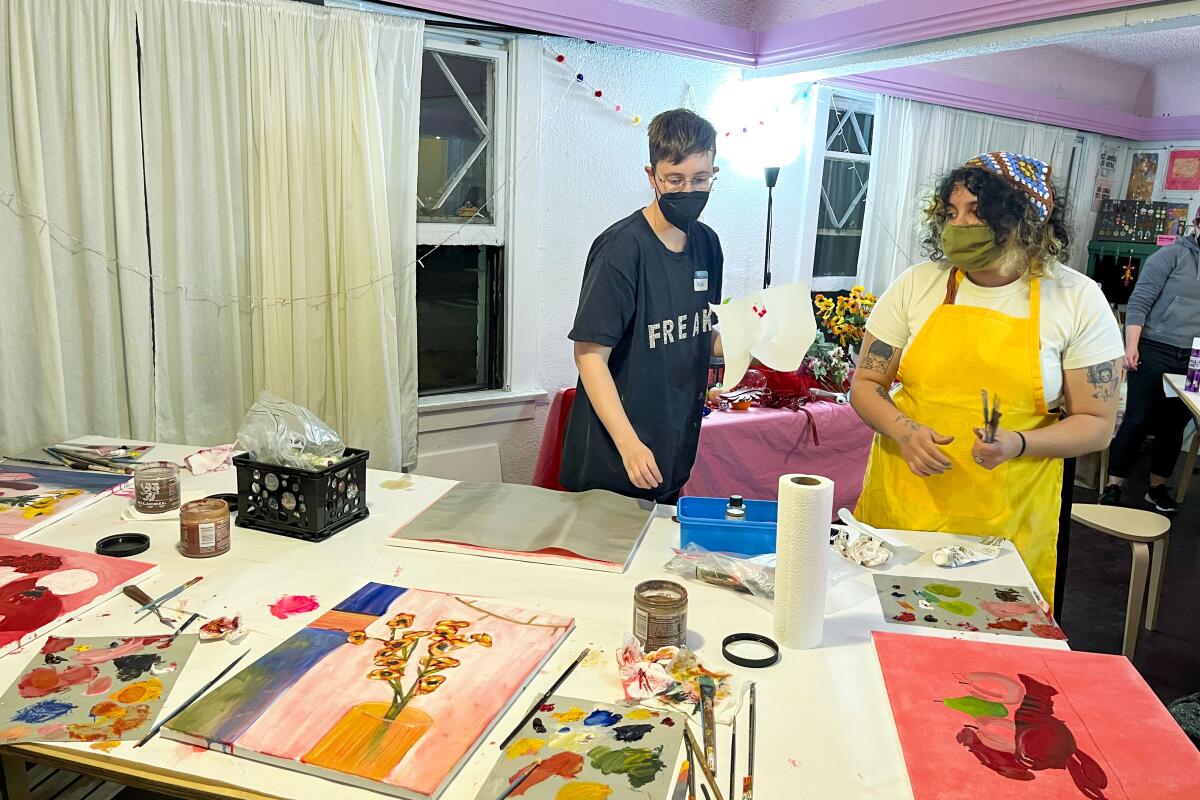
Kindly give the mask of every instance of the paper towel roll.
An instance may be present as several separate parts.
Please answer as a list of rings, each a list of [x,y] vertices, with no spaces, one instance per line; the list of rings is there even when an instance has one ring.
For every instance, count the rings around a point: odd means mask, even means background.
[[[822,476],[793,474],[781,476],[779,483],[777,543],[774,607],[774,630],[777,641],[783,648],[806,649],[819,646],[822,638],[827,574],[827,558],[834,491],[834,482]]]

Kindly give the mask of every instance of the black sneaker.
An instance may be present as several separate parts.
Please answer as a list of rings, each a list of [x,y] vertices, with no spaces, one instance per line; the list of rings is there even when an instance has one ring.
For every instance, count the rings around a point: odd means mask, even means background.
[[[1100,496],[1098,501],[1100,505],[1115,506],[1119,506],[1121,502],[1122,489],[1120,485],[1112,484],[1104,489]]]
[[[1172,495],[1170,487],[1163,485],[1151,486],[1145,497],[1145,501],[1153,506],[1158,512],[1165,513],[1174,513],[1177,509],[1177,504]]]

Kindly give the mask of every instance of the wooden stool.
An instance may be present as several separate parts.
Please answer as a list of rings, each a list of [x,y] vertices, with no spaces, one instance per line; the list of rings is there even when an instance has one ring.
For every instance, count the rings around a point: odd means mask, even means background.
[[[1121,507],[1077,503],[1072,505],[1071,518],[1086,527],[1129,541],[1132,553],[1132,566],[1122,652],[1129,660],[1133,660],[1142,614],[1142,606],[1147,586],[1147,567],[1149,563],[1149,597],[1146,608],[1146,629],[1155,631],[1166,555],[1169,539],[1170,521],[1167,517],[1153,512]]]

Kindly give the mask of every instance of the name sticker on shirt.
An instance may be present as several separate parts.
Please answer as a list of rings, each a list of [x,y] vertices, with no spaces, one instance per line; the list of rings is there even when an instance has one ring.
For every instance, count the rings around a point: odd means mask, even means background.
[[[694,271],[694,292],[704,292],[708,291],[709,283],[707,271]]]

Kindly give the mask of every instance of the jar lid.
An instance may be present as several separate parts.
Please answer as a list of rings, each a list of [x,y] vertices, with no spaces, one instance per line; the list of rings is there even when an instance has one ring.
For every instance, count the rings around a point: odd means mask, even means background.
[[[209,515],[229,513],[229,506],[225,500],[219,499],[212,497],[206,497],[184,503],[180,508],[181,513]]]
[[[96,554],[114,557],[127,557],[139,554],[149,549],[150,541],[149,536],[138,533],[123,533],[105,537],[98,541],[95,548]]]

